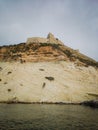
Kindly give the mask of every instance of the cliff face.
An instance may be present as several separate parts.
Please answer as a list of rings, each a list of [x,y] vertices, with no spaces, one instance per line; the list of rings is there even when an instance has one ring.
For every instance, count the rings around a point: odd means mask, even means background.
[[[1,62],[0,65],[1,70],[0,71],[0,102],[47,102],[51,102],[56,103],[54,102],[74,103],[78,103],[80,102],[94,99],[94,100],[98,99],[98,70],[90,66],[91,67],[82,67],[76,66],[73,62],[57,61],[52,61],[50,62],[34,62],[36,63],[29,62],[22,64],[18,62],[11,62],[13,63],[7,62]]]
[[[0,47],[0,102],[49,102],[56,103],[54,102],[75,103],[79,103],[83,101],[92,100],[97,100],[98,98],[98,63],[94,60],[80,53],[76,50],[74,50],[62,44],[48,43],[41,43],[37,42],[39,43],[30,43],[32,44],[22,43],[17,45],[13,45]]]

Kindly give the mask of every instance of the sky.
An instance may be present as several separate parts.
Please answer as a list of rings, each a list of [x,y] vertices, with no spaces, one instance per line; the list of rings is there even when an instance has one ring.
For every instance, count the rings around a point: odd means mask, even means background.
[[[98,9],[98,0],[0,0],[0,46],[4,45],[15,44],[21,43],[26,41],[28,37],[47,37],[47,35],[50,31],[52,33],[66,45],[74,49],[79,49],[80,52],[98,61]]]

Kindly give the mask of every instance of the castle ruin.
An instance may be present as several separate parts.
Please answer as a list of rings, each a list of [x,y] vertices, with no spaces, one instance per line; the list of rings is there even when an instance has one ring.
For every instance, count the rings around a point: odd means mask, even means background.
[[[28,38],[26,43],[28,44],[37,43],[45,43],[58,44],[63,44],[59,39],[55,38],[53,34],[51,33],[49,33],[47,37],[48,38],[35,37]]]

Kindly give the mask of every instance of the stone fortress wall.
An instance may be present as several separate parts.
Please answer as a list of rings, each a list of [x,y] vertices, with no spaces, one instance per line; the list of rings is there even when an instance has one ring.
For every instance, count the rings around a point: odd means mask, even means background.
[[[47,38],[36,37],[28,38],[26,43],[28,44],[35,43],[45,43],[58,44],[63,44],[59,39],[55,38],[53,34],[51,33],[49,33],[47,37]]]

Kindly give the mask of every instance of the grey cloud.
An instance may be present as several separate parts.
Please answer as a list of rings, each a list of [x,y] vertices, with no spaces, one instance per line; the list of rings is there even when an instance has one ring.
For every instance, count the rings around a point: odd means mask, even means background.
[[[0,0],[0,45],[9,44],[14,44],[26,41],[27,37],[38,36],[46,37],[46,36],[48,32],[52,32],[55,36],[62,40],[65,44],[75,49],[79,49],[80,51],[81,52],[97,60],[98,60],[97,52],[98,50],[98,45],[97,47],[98,41],[98,37],[97,39],[98,33],[98,10],[97,5],[98,7],[98,1],[96,0]]]

